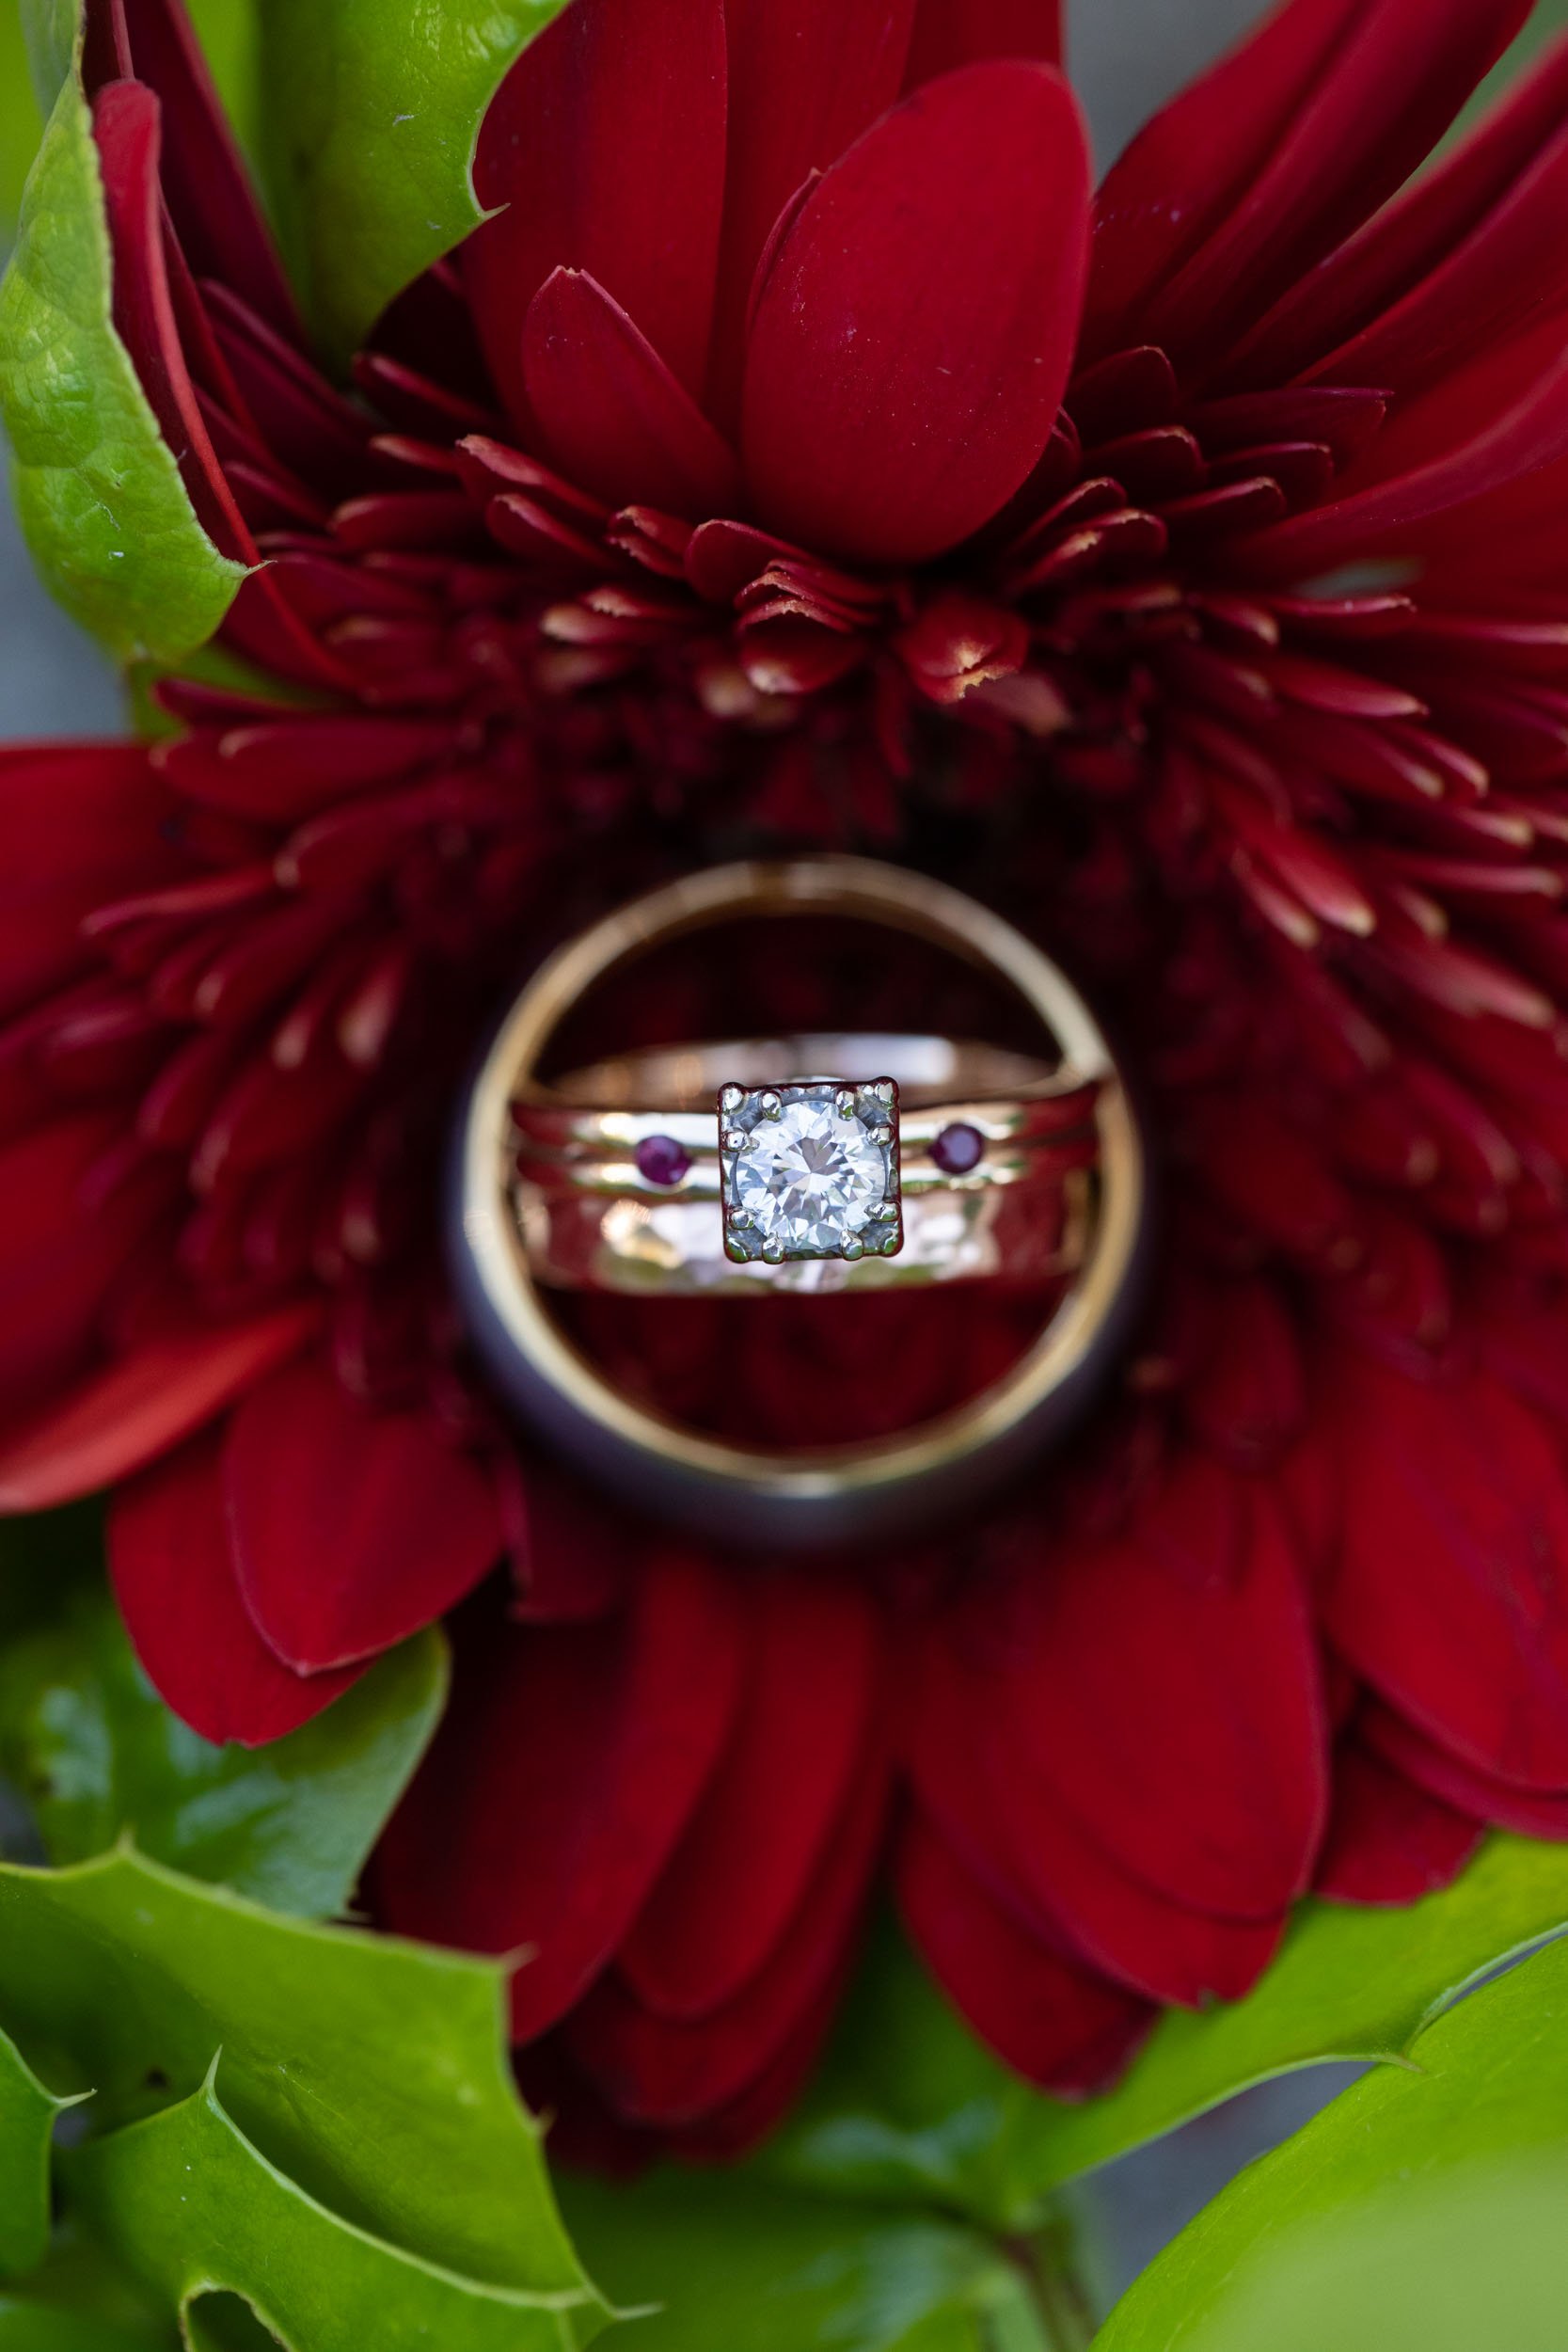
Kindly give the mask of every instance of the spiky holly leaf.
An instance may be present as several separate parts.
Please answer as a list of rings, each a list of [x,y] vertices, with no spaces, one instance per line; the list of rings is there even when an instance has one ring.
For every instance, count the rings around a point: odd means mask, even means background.
[[[973,2231],[918,2211],[867,2211],[771,2186],[748,2172],[705,2175],[664,2172],[626,2189],[574,2179],[562,2184],[562,2200],[575,2236],[608,2289],[627,2301],[659,2306],[626,2330],[626,2352],[795,2352],[813,2345],[839,2347],[839,2352],[1045,2352],[1049,2343],[1031,2286],[1020,2266]]]
[[[1318,1900],[1302,1906],[1275,1964],[1245,1998],[1198,2012],[1168,2011],[1122,2081],[1104,2096],[1070,2106],[1031,2093],[974,2042],[897,1937],[887,1931],[861,1981],[819,2083],[765,2159],[777,2176],[841,2194],[936,2197],[1007,2230],[1029,2227],[1058,2185],[1154,2137],[1250,2085],[1323,2059],[1396,2058],[1428,2017],[1500,1961],[1568,1924],[1568,1849],[1497,1836],[1454,1885],[1402,1910],[1356,1909]]]
[[[99,164],[63,7],[53,0],[31,10],[38,78],[58,77],[51,113],[24,190],[16,245],[0,291],[0,411],[14,452],[14,490],[24,532],[43,576],[65,608],[119,655],[177,660],[211,638],[237,591],[244,568],[220,555],[202,529],[112,319],[112,265]]]
[[[49,2172],[52,2137],[56,2117],[71,2101],[57,2098],[42,2086],[8,2037],[0,2031],[0,2277],[17,2278],[35,2268],[44,2257],[50,2232]]]
[[[559,11],[563,0],[447,0],[436,9],[419,0],[270,0],[261,16],[262,122],[274,200],[297,290],[329,357],[345,362],[369,326],[392,297],[467,234],[483,217],[473,188],[472,165],[481,121],[508,68],[530,41]]]
[[[602,2309],[579,2288],[513,2290],[461,2276],[347,2224],[344,2217],[270,2163],[229,2114],[219,2094],[220,2062],[195,2095],[144,2122],[87,2144],[63,2166],[69,2193],[131,2269],[167,2298],[182,2318],[215,2291],[236,2296],[293,2352],[560,2352],[586,2342],[603,2322]]]
[[[1284,2146],[1244,2171],[1133,2284],[1096,2341],[1100,2352],[1469,2352],[1481,2344],[1518,2352],[1557,2352],[1568,2299],[1568,2235],[1561,2224],[1568,2186],[1568,1947],[1559,1943],[1404,2042],[1402,2065],[1373,2069]]]
[[[224,2114],[267,2166],[337,2217],[346,2241],[363,2233],[482,2287],[565,2301],[589,2330],[600,2308],[586,2284],[553,2203],[537,2130],[515,2094],[505,2040],[505,1965],[284,1918],[124,1851],[65,1871],[0,1868],[0,2020],[48,2083],[95,2090],[87,2120],[97,2133],[115,2133],[175,2104],[200,2098],[215,2053],[222,2048]]]
[[[28,1801],[52,1860],[66,1864],[102,1853],[128,1831],[141,1851],[198,1877],[219,1882],[277,1910],[321,1917],[343,1909],[375,1837],[411,1775],[440,1717],[448,1681],[444,1643],[432,1629],[383,1659],[329,1708],[298,1730],[262,1749],[213,1745],[183,1725],[153,1692],[135,1658],[112,1601],[99,1581],[68,1593],[58,1616],[0,1652],[0,1769]],[[25,1553],[29,1530],[24,1524],[7,1549]]]

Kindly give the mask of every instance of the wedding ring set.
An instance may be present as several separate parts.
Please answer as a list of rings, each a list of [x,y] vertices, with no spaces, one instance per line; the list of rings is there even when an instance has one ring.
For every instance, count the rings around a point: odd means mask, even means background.
[[[656,890],[590,928],[539,968],[501,1025],[468,1096],[455,1156],[455,1277],[476,1341],[502,1391],[546,1440],[643,1505],[724,1534],[784,1545],[834,1543],[923,1519],[988,1489],[1067,1426],[1119,1342],[1134,1302],[1147,1216],[1141,1135],[1105,1039],[1083,999],[1053,963],[1014,929],[952,887],[904,869],[842,855],[709,868]],[[721,1441],[623,1396],[566,1333],[547,1302],[561,1289],[761,1300],[777,1292],[832,1293],[977,1280],[1040,1286],[1049,1300],[1036,1342],[1002,1378],[969,1404],[888,1439],[800,1453]],[[850,1031],[658,1046],[543,1077],[565,1020],[612,974],[674,941],[722,926],[826,914],[922,942],[999,983],[1038,1029],[1036,1053],[933,1035]]]
[[[1093,1081],[1011,1052],[925,1036],[848,1034],[744,1041],[654,1051],[597,1064],[515,1095],[514,1211],[537,1278],[563,1287],[760,1296],[772,1290],[825,1292],[999,1277],[1035,1280],[1065,1268],[1085,1235],[1086,1217],[1053,1218],[1047,1185],[1084,1210],[1096,1147]]]

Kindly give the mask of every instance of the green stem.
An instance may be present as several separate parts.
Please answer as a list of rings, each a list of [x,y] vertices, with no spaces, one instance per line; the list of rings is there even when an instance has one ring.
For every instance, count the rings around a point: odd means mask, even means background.
[[[1024,2272],[1030,2284],[1048,2352],[1087,2352],[1097,2329],[1091,2304],[1079,2274],[1074,2233],[1066,2213],[1059,2213],[1035,2234],[1011,2241],[1007,2250]]]

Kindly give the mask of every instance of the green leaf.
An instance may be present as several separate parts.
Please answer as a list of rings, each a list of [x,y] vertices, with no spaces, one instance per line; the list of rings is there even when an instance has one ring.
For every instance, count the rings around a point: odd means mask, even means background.
[[[129,2333],[94,2314],[67,2311],[30,2300],[21,2300],[0,2296],[0,2352],[151,2352],[152,2340],[145,2335]]]
[[[0,2032],[0,2277],[16,2278],[33,2270],[43,2259],[50,2233],[49,2175],[52,2137],[55,2118],[71,2101],[56,2099],[36,2077],[8,2037]]]
[[[979,2235],[958,2225],[926,2215],[859,2211],[816,2196],[779,2190],[747,2172],[692,2174],[665,2171],[626,2189],[571,2177],[562,2183],[562,2204],[584,2259],[623,2304],[658,2304],[627,2333],[627,2352],[806,2352],[816,2344],[845,2352],[1043,2352],[1047,2344],[1024,2271]]]
[[[347,1931],[288,1920],[125,1851],[60,1872],[0,1867],[0,2020],[48,2081],[95,2090],[89,2118],[109,2133],[198,2093],[221,2047],[224,2108],[261,2158],[347,2224],[483,2284],[536,2295],[586,2295],[580,2272],[553,2204],[537,2132],[515,2094],[505,2039],[507,1966]]]
[[[353,2228],[267,2162],[228,2114],[212,2078],[190,2098],[147,2121],[87,2144],[63,2166],[68,2190],[127,2265],[167,2296],[181,2313],[215,2289],[236,2294],[282,2341],[302,2352],[556,2352],[586,2342],[603,2322],[603,2312],[581,2288],[509,2290],[452,2274]]]
[[[40,116],[47,116],[63,84],[71,75],[79,33],[81,11],[80,0],[19,0],[17,12],[36,102]]]
[[[342,364],[389,300],[480,222],[471,171],[478,131],[489,102],[522,48],[559,12],[562,0],[269,0],[261,17],[262,116],[274,200],[297,289],[330,358]]]
[[[0,8],[0,242],[8,244],[18,218],[24,183],[39,140],[41,119],[31,84],[20,18],[14,8]]]
[[[1243,2172],[1132,2287],[1097,2340],[1097,2352],[1311,2352],[1331,2344],[1336,2352],[1560,2352],[1568,2288],[1568,1947],[1559,1943],[1405,2042],[1402,2066],[1382,2066],[1362,2078],[1288,2143]]]
[[[33,2339],[24,2332],[30,2323],[39,2327],[39,2352],[51,2352],[57,2342],[61,2352],[75,2352],[79,2344],[91,2347],[91,2352],[174,2352],[176,2331],[172,2314],[150,2302],[139,2283],[129,2277],[99,2239],[87,2233],[77,2216],[60,2208],[46,2261],[28,2275],[14,2305],[0,2297],[0,2352],[11,2352],[11,2345],[31,2346]],[[6,2325],[14,2310],[15,2336],[7,2336]],[[69,2319],[71,2333],[59,2333]]]
[[[73,63],[62,80],[24,190],[16,246],[0,293],[0,409],[13,447],[15,497],[24,534],[45,580],[67,609],[123,658],[142,653],[174,661],[207,641],[220,623],[243,578],[243,567],[220,556],[202,529],[112,319],[112,262],[90,117]],[[34,53],[60,64],[61,9],[43,11]]]
[[[0,1518],[0,1655],[18,1640],[53,1624],[81,1591],[103,1575],[103,1509],[96,1499],[25,1518]]]
[[[1197,2013],[1168,2011],[1122,2081],[1103,2097],[1070,2106],[1032,2093],[976,2044],[902,1945],[886,1932],[859,1985],[818,2084],[765,2159],[776,2176],[840,2194],[935,2197],[1008,2231],[1030,2227],[1047,2195],[1064,2182],[1164,2133],[1247,2086],[1318,2061],[1397,2056],[1424,2020],[1501,1960],[1568,1925],[1568,1848],[1496,1836],[1455,1884],[1402,1910],[1357,1909],[1319,1901],[1302,1905],[1274,1965],[1245,1998]]]
[[[423,1752],[442,1710],[447,1678],[444,1644],[429,1631],[386,1657],[328,1709],[294,1733],[262,1749],[213,1745],[186,1728],[158,1698],[139,1668],[108,1593],[95,1583],[71,1597],[59,1621],[0,1651],[0,1768],[29,1802],[52,1861],[64,1864],[101,1853],[129,1831],[140,1851],[197,1877],[222,1882],[273,1909],[318,1916],[342,1910],[376,1836]]]
[[[219,101],[244,150],[253,157],[257,151],[259,136],[258,96],[260,33],[256,11],[269,0],[184,0],[186,10],[216,87]]]

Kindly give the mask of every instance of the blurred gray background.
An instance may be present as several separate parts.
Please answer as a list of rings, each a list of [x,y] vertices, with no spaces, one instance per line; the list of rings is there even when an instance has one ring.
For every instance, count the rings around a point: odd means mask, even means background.
[[[1080,2191],[1085,2222],[1096,2252],[1099,2288],[1106,2302],[1246,2162],[1294,2129],[1354,2073],[1354,2068],[1323,2068],[1262,2088],[1093,2178]],[[1101,169],[1166,94],[1262,11],[1260,0],[1069,0],[1072,71],[1089,114]],[[0,737],[112,734],[121,723],[120,694],[115,677],[102,656],[46,598],[32,576],[8,501],[0,514]]]

